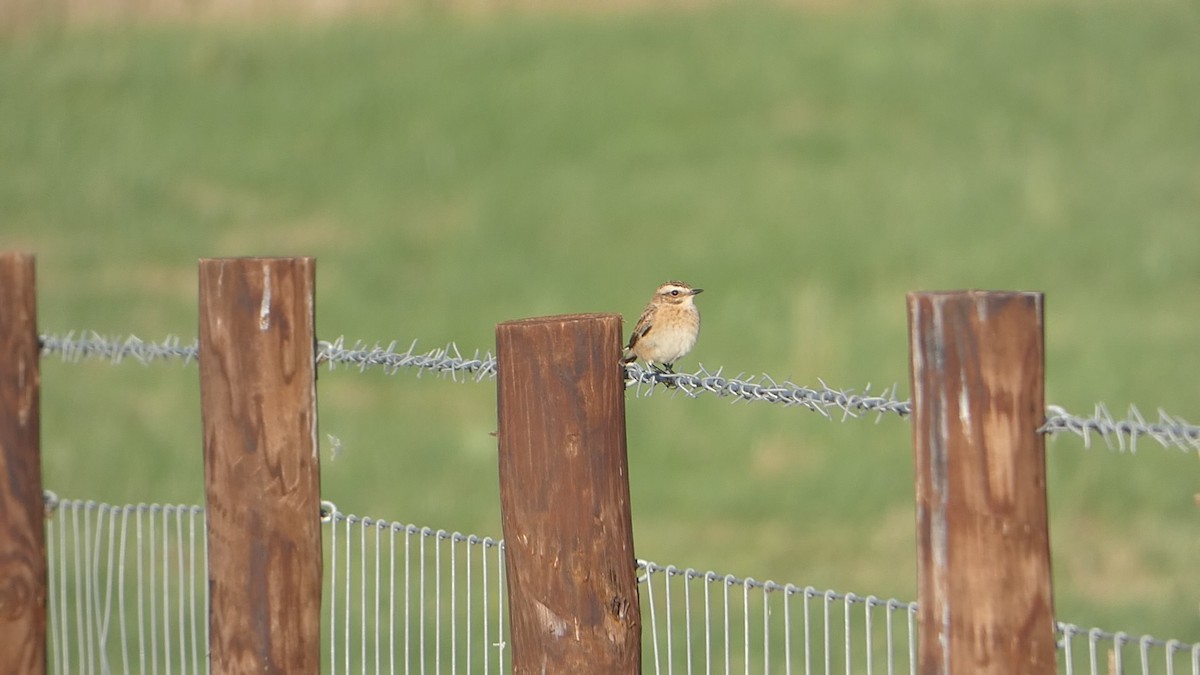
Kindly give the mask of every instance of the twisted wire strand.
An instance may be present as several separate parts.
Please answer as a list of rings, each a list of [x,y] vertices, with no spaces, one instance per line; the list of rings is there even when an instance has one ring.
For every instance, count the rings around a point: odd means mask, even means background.
[[[1110,449],[1114,449],[1114,441],[1118,450],[1136,452],[1139,438],[1148,437],[1164,447],[1175,447],[1187,451],[1200,451],[1200,426],[1192,425],[1179,417],[1171,415],[1159,408],[1157,422],[1148,423],[1136,407],[1132,406],[1124,419],[1115,419],[1101,402],[1090,417],[1082,417],[1071,414],[1061,407],[1053,405],[1047,406],[1047,418],[1039,431],[1046,434],[1066,432],[1082,437],[1085,447],[1090,447],[1093,435],[1100,437]]]
[[[860,392],[832,387],[818,379],[819,387],[807,387],[766,375],[725,377],[722,368],[712,372],[702,366],[694,373],[664,373],[635,363],[626,365],[626,384],[638,397],[653,395],[659,384],[693,399],[706,393],[736,401],[756,401],[804,408],[828,418],[846,420],[873,414],[877,422],[888,414],[904,418],[912,413],[911,401],[899,399],[897,384],[872,395],[870,383]],[[333,341],[318,341],[316,362],[332,369],[343,366],[365,371],[377,368],[390,375],[405,370],[416,370],[418,377],[427,372],[455,380],[480,382],[496,378],[496,358],[492,353],[476,350],[467,356],[453,343],[430,350],[419,350],[415,340],[402,350],[396,340],[384,345],[339,337]],[[1200,427],[1159,408],[1157,421],[1150,422],[1133,406],[1124,418],[1117,419],[1103,403],[1096,405],[1091,416],[1074,415],[1061,406],[1047,405],[1046,419],[1039,431],[1050,436],[1065,433],[1077,435],[1089,449],[1097,436],[1112,450],[1136,452],[1141,439],[1150,439],[1165,448],[1177,448],[1186,452],[1200,452]],[[145,341],[135,336],[107,337],[93,331],[71,332],[64,335],[47,334],[40,336],[43,357],[59,356],[67,364],[96,359],[118,364],[131,359],[145,365],[158,361],[182,360],[184,365],[199,360],[198,340],[187,343],[172,335],[160,341]]]
[[[394,374],[403,369],[416,369],[418,376],[427,371],[449,377],[457,382],[460,377],[478,382],[496,378],[496,358],[489,352],[483,353],[476,349],[470,357],[464,356],[453,342],[444,347],[422,352],[417,351],[417,340],[412,341],[405,351],[397,351],[398,341],[393,341],[384,348],[377,343],[368,347],[364,341],[357,341],[347,349],[344,336],[332,341],[318,341],[317,364],[327,364],[331,370],[340,365],[357,368],[361,372],[374,368],[381,368],[386,374]]]
[[[63,335],[43,334],[39,336],[42,357],[58,356],[65,363],[77,363],[87,360],[105,360],[115,365],[131,359],[145,365],[158,361],[182,360],[185,365],[198,360],[199,348],[198,339],[193,339],[190,344],[184,344],[177,336],[170,336],[158,342],[147,342],[133,335],[122,337],[107,337],[93,331],[82,331],[77,336],[74,330]]]
[[[788,381],[778,382],[768,375],[724,377],[721,369],[711,372],[701,366],[696,373],[663,373],[634,363],[626,366],[626,385],[634,389],[638,396],[652,396],[655,384],[664,384],[693,398],[705,392],[739,401],[760,401],[788,406],[799,406],[829,418],[838,410],[840,419],[856,418],[864,413],[877,413],[877,420],[888,414],[906,417],[911,413],[911,404],[896,397],[897,388],[894,384],[877,395],[870,395],[870,383],[860,395],[849,389],[836,389],[819,380],[819,388],[806,387]]]

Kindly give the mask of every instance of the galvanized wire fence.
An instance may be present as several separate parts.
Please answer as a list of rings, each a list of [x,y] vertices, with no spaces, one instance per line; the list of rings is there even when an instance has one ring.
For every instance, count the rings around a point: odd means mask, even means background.
[[[663,373],[632,363],[626,367],[626,383],[638,396],[652,395],[658,385],[666,385],[673,391],[692,397],[708,394],[740,401],[755,401],[802,408],[830,418],[856,419],[868,416],[877,420],[884,416],[908,417],[912,403],[897,398],[897,387],[893,385],[873,395],[869,384],[860,393],[848,388],[834,388],[821,381],[817,387],[802,386],[767,375],[724,375],[722,370],[710,371],[702,367],[695,373]],[[466,355],[454,345],[421,351],[414,340],[403,351],[395,340],[385,346],[342,338],[319,342],[317,360],[331,369],[340,366],[363,370],[376,369],[392,374],[405,370],[433,374],[459,381],[485,381],[496,377],[496,359],[491,353],[477,350]],[[1039,430],[1048,435],[1070,433],[1080,437],[1088,448],[1096,437],[1112,449],[1135,452],[1141,439],[1150,439],[1165,448],[1175,448],[1188,452],[1200,452],[1200,427],[1159,408],[1156,421],[1149,421],[1133,406],[1123,418],[1114,417],[1103,403],[1096,404],[1091,415],[1072,414],[1061,406],[1047,405],[1045,424]],[[146,342],[134,336],[115,338],[89,332],[41,335],[42,356],[57,356],[70,363],[94,358],[116,364],[131,360],[144,364],[171,359],[188,363],[198,360],[199,344],[170,337],[158,342]]]
[[[697,672],[795,673],[916,672],[916,603],[908,602],[765,581],[639,561],[644,629],[652,652],[645,670],[656,673]]]
[[[328,672],[397,672],[508,673],[503,547],[497,539],[344,514],[328,501],[322,504],[322,518],[328,529],[325,539],[326,577],[325,592],[328,611]]]
[[[321,516],[325,528],[325,637],[321,670],[332,673],[501,673],[509,671],[503,541],[345,514],[326,501]],[[208,673],[207,576],[203,509],[197,506],[145,504],[118,506],[62,499],[47,492],[47,540],[49,573],[50,673]],[[655,673],[916,673],[916,603],[804,587],[638,560],[639,588],[643,624],[644,671]],[[1200,675],[1200,645],[1058,623],[1058,672],[1067,674],[1152,673]]]
[[[197,506],[145,504],[115,506],[88,501],[60,500],[52,493],[46,493],[46,531],[50,646],[49,672],[66,674],[171,672],[181,674],[207,672],[208,623],[207,562],[203,509]]]

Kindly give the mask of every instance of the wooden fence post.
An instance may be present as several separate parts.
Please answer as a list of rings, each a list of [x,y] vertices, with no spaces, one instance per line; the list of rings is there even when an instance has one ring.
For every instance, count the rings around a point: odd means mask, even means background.
[[[45,515],[40,462],[40,349],[36,323],[35,258],[30,254],[3,252],[0,256],[0,637],[0,672],[21,675],[46,673],[47,577],[45,534]]]
[[[623,369],[621,365],[621,317],[612,313],[549,317],[503,323],[497,326],[499,473],[514,673],[614,673],[625,675],[641,673],[641,621],[633,546],[626,447]]]
[[[918,541],[919,661],[921,675],[990,674],[1046,675],[1056,672],[1056,659],[1047,516],[1044,438],[1036,431],[1044,421],[1043,296],[1039,293],[968,292],[908,294]]]
[[[200,260],[200,357],[210,601],[210,667],[212,673],[318,673],[320,668],[320,612],[322,573],[315,376],[314,302],[315,262],[312,258],[240,258]]]

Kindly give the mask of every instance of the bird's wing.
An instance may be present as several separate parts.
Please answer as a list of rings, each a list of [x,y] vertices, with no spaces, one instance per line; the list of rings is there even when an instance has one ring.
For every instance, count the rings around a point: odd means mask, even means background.
[[[631,334],[627,349],[632,349],[640,339],[650,332],[653,326],[651,319],[652,307],[647,307],[642,314],[635,326]]]

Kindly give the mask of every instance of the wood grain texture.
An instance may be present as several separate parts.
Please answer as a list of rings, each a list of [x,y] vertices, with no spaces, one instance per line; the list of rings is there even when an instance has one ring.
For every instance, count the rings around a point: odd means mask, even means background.
[[[641,630],[628,481],[623,370],[621,363],[621,316],[613,314],[560,316],[503,323],[497,327],[498,398],[500,490],[509,596],[513,673],[640,673]]]
[[[36,323],[36,285],[34,256],[22,253],[4,252],[0,254],[0,673],[20,675],[46,673],[47,581],[44,505],[39,448],[40,440],[40,391],[39,346]]]
[[[968,292],[908,294],[918,537],[919,661],[921,674],[1042,675],[1056,672],[1043,436],[1036,431],[1044,420],[1043,300],[1039,293]]]
[[[315,261],[310,258],[203,259],[200,263],[200,366],[204,440],[210,595],[210,661],[212,673],[318,673],[320,665],[320,612],[322,571],[316,414],[314,312]]]

